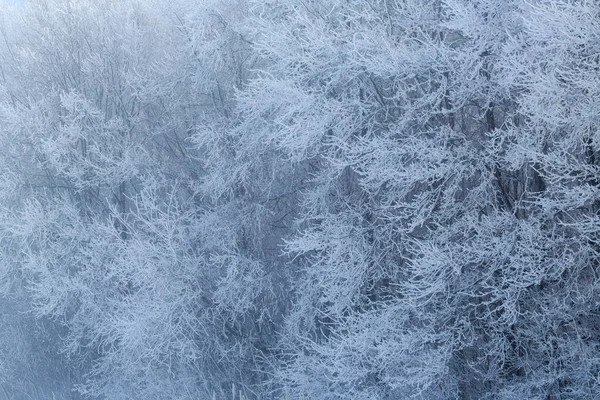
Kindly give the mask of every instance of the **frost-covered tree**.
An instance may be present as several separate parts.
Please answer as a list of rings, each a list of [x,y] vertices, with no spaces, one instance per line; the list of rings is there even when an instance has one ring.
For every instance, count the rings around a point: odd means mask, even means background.
[[[244,37],[228,25],[240,22],[232,15],[218,16],[219,8],[182,2],[167,6],[145,2],[102,2],[29,1],[21,16],[22,24],[15,23],[6,51],[15,57],[8,63],[2,108],[2,142],[7,150],[2,165],[11,194],[3,195],[3,233],[8,281],[26,288],[33,314],[41,320],[52,321],[59,331],[48,331],[78,375],[78,391],[91,397],[128,398],[168,398],[205,397],[255,385],[263,324],[255,321],[267,310],[268,282],[257,254],[246,249],[244,227],[235,225],[246,208],[220,207],[218,189],[200,183],[204,178],[202,158],[210,158],[210,150],[186,141],[197,130],[216,125],[231,113],[232,91],[244,82],[250,51]]]
[[[591,333],[581,337],[581,324],[594,326],[595,312],[582,304],[593,304],[595,260],[594,216],[572,208],[590,209],[594,195],[594,152],[590,132],[594,129],[588,113],[593,88],[596,27],[592,3],[582,5],[485,1],[279,2],[257,5],[259,20],[256,46],[273,65],[250,83],[239,99],[254,125],[255,140],[274,146],[312,178],[307,182],[297,222],[301,232],[288,240],[287,250],[303,268],[296,282],[295,305],[280,340],[285,353],[276,379],[311,397],[336,398],[460,397],[544,398],[548,396],[595,397],[596,341]],[[559,26],[577,17],[590,22],[561,33]],[[569,110],[548,108],[548,103],[568,103]],[[548,63],[553,71],[561,77],[548,78]],[[562,119],[568,128],[552,126]],[[574,361],[584,353],[585,364]]]

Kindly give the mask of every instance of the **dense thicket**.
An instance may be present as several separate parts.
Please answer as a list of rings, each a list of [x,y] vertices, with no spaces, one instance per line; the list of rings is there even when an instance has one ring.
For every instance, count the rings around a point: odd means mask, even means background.
[[[600,395],[600,8],[595,1],[442,0],[27,0],[22,8],[2,6],[0,64],[0,225],[2,288],[0,391],[8,398],[181,399],[241,397],[249,399],[597,399]]]

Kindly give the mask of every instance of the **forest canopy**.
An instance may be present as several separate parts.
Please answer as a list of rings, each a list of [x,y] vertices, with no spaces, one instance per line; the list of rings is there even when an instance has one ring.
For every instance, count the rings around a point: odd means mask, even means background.
[[[323,400],[430,399],[599,399],[600,385],[600,5],[593,0],[28,0],[22,3],[3,0],[0,4],[0,307],[0,396],[12,399],[319,399]]]

